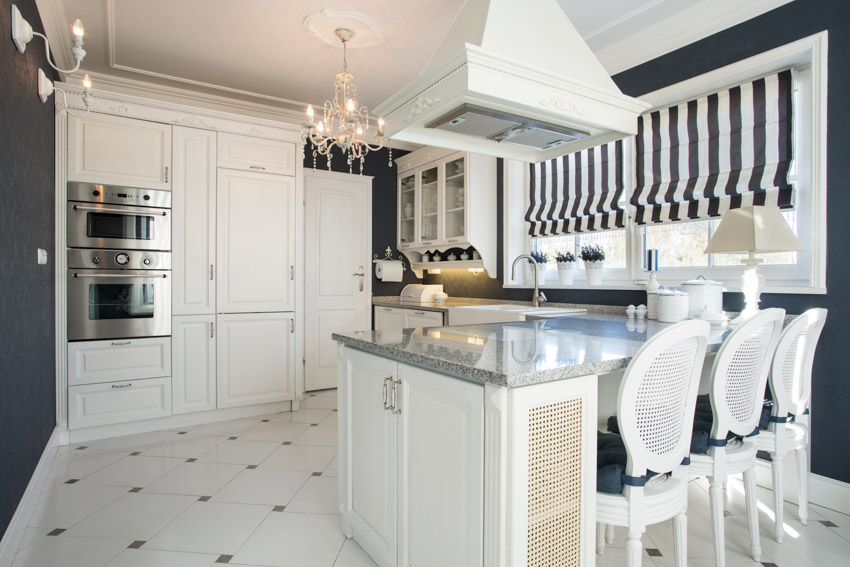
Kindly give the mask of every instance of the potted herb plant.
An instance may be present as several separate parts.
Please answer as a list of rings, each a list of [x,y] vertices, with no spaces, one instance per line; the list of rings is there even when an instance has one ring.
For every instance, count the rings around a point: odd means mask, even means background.
[[[545,281],[546,277],[546,264],[550,261],[550,257],[546,252],[541,252],[531,251],[530,256],[537,262],[537,270],[538,282],[541,283]]]
[[[560,284],[565,285],[569,285],[573,283],[574,273],[576,262],[575,256],[572,252],[566,251],[560,251],[556,253],[556,260]]]
[[[604,265],[605,255],[604,251],[600,245],[588,245],[582,246],[580,256],[584,263],[587,280],[589,285],[600,285],[602,282],[602,272]]]

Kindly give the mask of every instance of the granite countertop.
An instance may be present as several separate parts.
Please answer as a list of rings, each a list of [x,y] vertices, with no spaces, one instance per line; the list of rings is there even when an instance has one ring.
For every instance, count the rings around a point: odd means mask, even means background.
[[[601,374],[625,368],[635,353],[650,337],[671,324],[654,321],[636,321],[625,316],[600,313],[589,313],[582,315],[511,323],[387,331],[364,331],[332,334],[334,339],[350,347],[430,369],[474,382],[509,387],[516,387],[593,374]],[[720,328],[712,328],[707,352],[716,352],[727,330]]]
[[[414,309],[448,313],[449,307],[459,307],[481,305],[514,304],[532,306],[532,301],[526,301],[472,298],[460,298],[450,297],[440,304],[433,302],[402,302],[398,296],[373,296],[372,301],[373,306]],[[591,313],[624,314],[626,307],[599,305],[547,302],[544,306],[555,308],[582,308]]]

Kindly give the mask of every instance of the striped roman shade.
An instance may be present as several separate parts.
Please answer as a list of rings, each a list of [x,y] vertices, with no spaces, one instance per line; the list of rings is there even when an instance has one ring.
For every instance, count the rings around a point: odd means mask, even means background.
[[[751,205],[777,205],[782,208],[794,207],[794,191],[789,179],[792,161],[792,73],[788,70],[734,88],[638,117],[638,133],[636,137],[636,187],[630,201],[635,210],[635,221],[640,224],[706,219],[722,215],[726,210]]]
[[[625,227],[625,212],[619,203],[624,191],[624,180],[623,141],[620,140],[536,164],[530,164],[529,188],[530,204],[525,217],[529,225],[529,234],[533,237],[560,235],[582,232],[607,230]]]

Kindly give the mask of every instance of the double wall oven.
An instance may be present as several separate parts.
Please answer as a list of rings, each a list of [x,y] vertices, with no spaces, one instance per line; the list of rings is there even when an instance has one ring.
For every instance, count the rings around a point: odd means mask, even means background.
[[[171,334],[171,193],[166,191],[121,187],[72,182],[68,184],[67,225],[68,263],[68,341],[167,336]]]

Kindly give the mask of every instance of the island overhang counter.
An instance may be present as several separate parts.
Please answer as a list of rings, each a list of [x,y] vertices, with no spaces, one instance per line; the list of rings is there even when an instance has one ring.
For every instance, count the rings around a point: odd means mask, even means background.
[[[448,565],[493,567],[531,565],[590,566],[595,565],[595,480],[598,395],[615,402],[619,380],[599,380],[599,376],[617,376],[645,341],[669,324],[625,319],[616,315],[587,314],[568,317],[492,325],[338,333],[339,405],[339,496],[345,535],[354,538],[380,566]],[[722,329],[709,338],[709,352],[716,351],[722,341]]]

